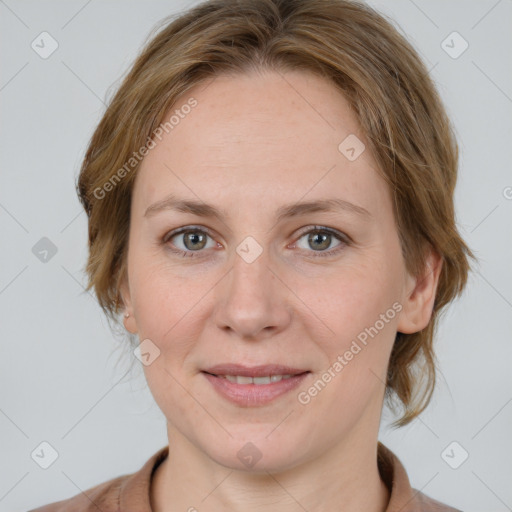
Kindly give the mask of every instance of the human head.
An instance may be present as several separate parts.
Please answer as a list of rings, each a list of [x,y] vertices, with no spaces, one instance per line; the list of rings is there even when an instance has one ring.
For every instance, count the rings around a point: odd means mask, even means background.
[[[88,290],[94,286],[100,305],[110,318],[115,319],[124,306],[120,290],[127,277],[127,255],[132,193],[144,148],[158,143],[157,132],[178,99],[200,83],[206,85],[217,76],[263,70],[291,71],[307,70],[335,85],[353,110],[381,177],[388,186],[405,266],[410,275],[419,276],[425,271],[427,250],[431,248],[443,259],[430,322],[418,332],[397,333],[389,361],[386,388],[389,399],[395,396],[405,409],[397,425],[405,425],[425,408],[431,396],[435,381],[434,332],[442,309],[462,291],[466,283],[471,252],[457,232],[453,200],[458,164],[458,151],[452,128],[428,72],[413,48],[385,18],[364,4],[342,0],[333,1],[313,0],[307,2],[270,0],[226,1],[202,3],[168,24],[147,44],[110,103],[90,142],[78,180],[78,192],[89,218]],[[133,165],[125,166],[134,157]]]

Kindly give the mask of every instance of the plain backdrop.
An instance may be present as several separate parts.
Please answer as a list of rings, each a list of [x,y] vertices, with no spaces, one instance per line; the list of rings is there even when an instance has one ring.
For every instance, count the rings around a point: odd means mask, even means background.
[[[0,444],[0,511],[17,512],[67,498],[113,477],[137,471],[152,454],[167,444],[164,418],[147,388],[140,366],[130,375],[127,364],[116,364],[124,348],[111,331],[93,295],[83,291],[87,244],[87,222],[75,192],[75,180],[90,136],[116,86],[157,22],[196,3],[180,1],[28,1],[0,0],[0,43],[1,169],[0,206],[1,247],[0,284]],[[511,368],[512,292],[512,172],[512,59],[512,1],[387,0],[370,4],[391,17],[423,57],[456,126],[461,152],[460,176],[456,193],[457,222],[462,234],[481,261],[461,299],[449,307],[438,330],[436,345],[441,369],[437,390],[428,410],[410,425],[399,430],[390,430],[391,413],[384,410],[380,439],[396,453],[406,467],[413,487],[468,512],[512,511],[512,375]],[[54,463],[44,470],[31,456],[46,441],[59,453]],[[45,59],[31,45],[45,36],[45,52],[57,41],[58,48]],[[51,247],[46,263],[37,256],[38,243]],[[455,469],[448,464],[458,465],[467,451],[468,458]]]

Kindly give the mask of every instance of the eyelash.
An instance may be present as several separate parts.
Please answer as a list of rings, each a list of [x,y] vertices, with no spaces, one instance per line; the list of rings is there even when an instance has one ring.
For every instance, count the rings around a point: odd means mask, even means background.
[[[348,236],[329,228],[321,226],[313,226],[313,228],[309,227],[299,233],[298,241],[305,235],[312,232],[323,233],[327,233],[331,235],[342,243],[337,248],[324,251],[307,251],[313,253],[312,257],[326,257],[333,256],[343,250],[346,246],[350,245],[350,240]],[[168,245],[169,240],[180,234],[188,232],[199,232],[207,235],[213,238],[213,234],[208,228],[197,226],[188,226],[168,233],[163,237],[162,242],[163,245]],[[195,255],[194,252],[203,252],[201,251],[186,251],[168,246],[169,251],[184,257],[201,257]]]

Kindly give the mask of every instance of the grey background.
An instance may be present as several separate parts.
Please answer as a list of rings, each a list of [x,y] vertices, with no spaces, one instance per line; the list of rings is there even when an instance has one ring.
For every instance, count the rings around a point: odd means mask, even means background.
[[[158,20],[189,7],[192,2],[147,1],[0,1],[1,73],[0,77],[1,143],[0,223],[2,244],[0,274],[1,349],[0,358],[0,511],[22,511],[71,496],[118,475],[134,472],[156,451],[167,444],[164,417],[152,399],[139,366],[132,376],[127,359],[116,364],[122,352],[122,338],[113,336],[93,296],[83,292],[87,234],[86,217],[75,195],[74,184],[88,141],[110,95]],[[512,35],[512,0],[466,1],[371,1],[379,11],[389,15],[423,56],[454,121],[461,148],[461,170],[456,196],[457,219],[461,232],[481,261],[463,297],[448,309],[438,331],[436,344],[442,373],[431,407],[409,426],[394,432],[388,428],[392,415],[385,409],[380,437],[403,461],[413,486],[438,499],[470,512],[512,511],[512,404],[511,345],[512,315],[512,258],[511,225],[512,199],[511,151],[512,71],[510,56]],[[48,441],[60,455],[48,469],[41,469],[30,456],[42,441]],[[42,31],[48,31],[60,46],[48,59],[42,59],[30,46]],[[440,43],[455,30],[469,43],[469,48],[455,60],[444,51]],[[451,469],[440,454],[454,440],[470,454],[458,469]],[[31,250],[42,237],[48,237],[58,250],[45,264]],[[461,455],[458,447],[451,459]]]

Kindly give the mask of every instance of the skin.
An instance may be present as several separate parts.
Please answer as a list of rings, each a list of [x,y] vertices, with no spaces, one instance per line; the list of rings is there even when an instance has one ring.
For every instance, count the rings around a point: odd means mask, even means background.
[[[424,274],[415,278],[406,272],[392,210],[392,198],[368,149],[351,162],[337,148],[349,134],[354,134],[369,147],[356,118],[342,94],[326,80],[304,71],[280,73],[270,71],[217,77],[211,82],[194,87],[178,100],[173,111],[193,96],[199,104],[145,156],[137,175],[132,198],[127,273],[121,292],[128,316],[124,327],[144,340],[149,338],[162,352],[144,371],[148,385],[167,422],[169,457],[157,468],[151,490],[152,507],[157,512],[185,511],[266,510],[283,512],[333,510],[378,512],[386,509],[390,493],[379,477],[377,462],[377,442],[389,356],[397,330],[408,334],[425,328],[430,319],[442,262],[432,251]],[[228,361],[248,365],[279,363],[312,371],[299,388],[261,407],[242,407],[231,403],[217,393],[199,370]],[[376,322],[396,301],[403,307],[306,406],[298,402],[297,393],[308,389],[350,346],[357,335]],[[340,198],[369,210],[370,218],[345,211],[309,213],[277,222],[275,210],[282,205],[327,198]],[[227,211],[224,221],[171,210],[144,217],[146,208],[171,193],[181,198],[204,201]],[[176,229],[191,226],[211,229],[204,242],[188,244],[183,233],[164,240],[165,235]],[[248,235],[254,238],[262,249],[261,256],[249,264],[235,250]],[[316,226],[331,228],[350,237],[348,245],[332,236],[324,243],[307,239]],[[236,454],[247,442],[252,442],[263,456],[254,467],[245,467]],[[186,258],[170,251],[171,246],[194,255]],[[322,258],[320,252],[338,249],[337,253]]]

